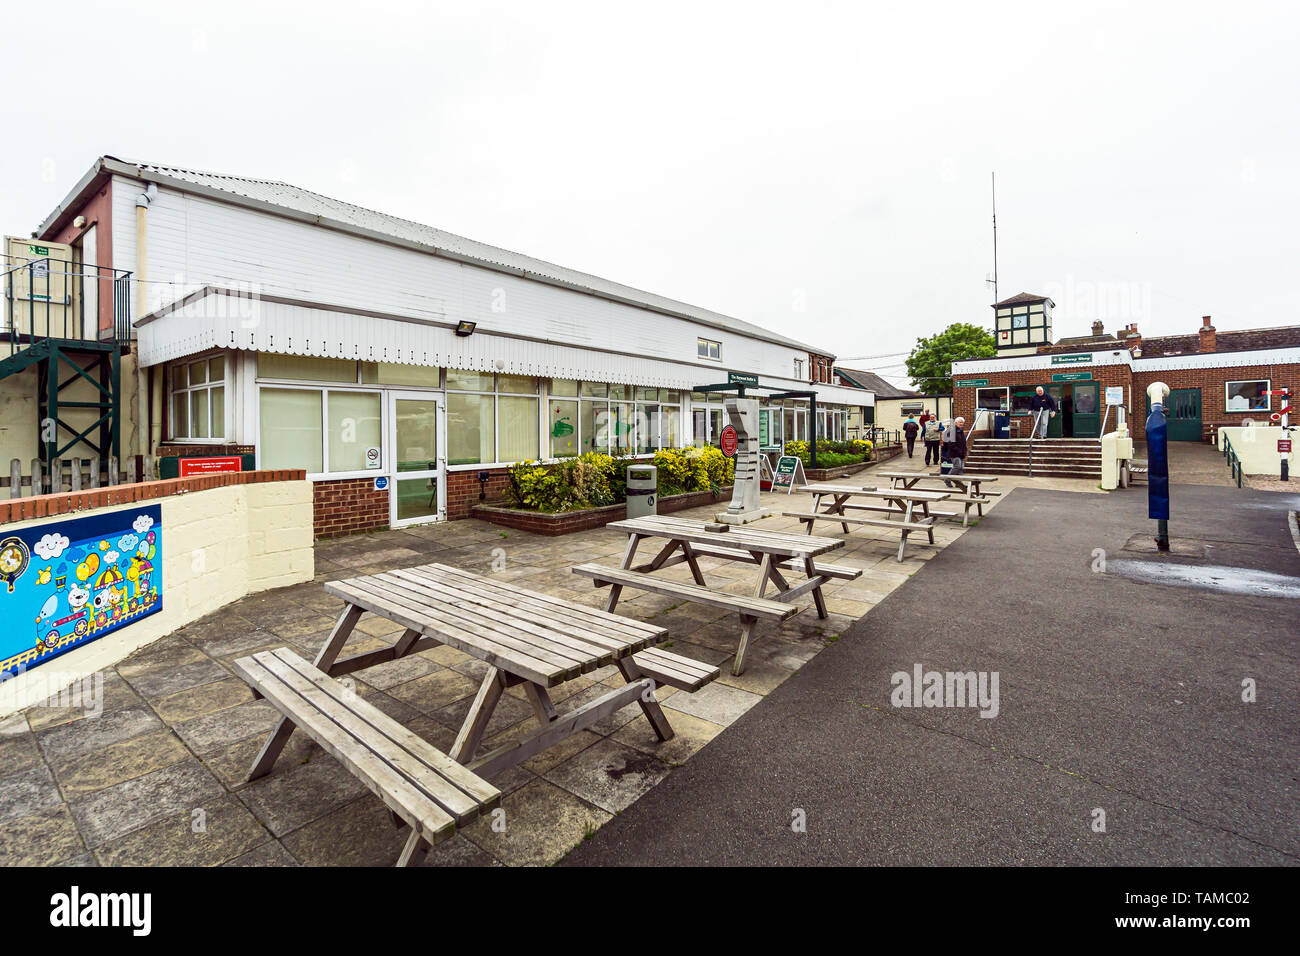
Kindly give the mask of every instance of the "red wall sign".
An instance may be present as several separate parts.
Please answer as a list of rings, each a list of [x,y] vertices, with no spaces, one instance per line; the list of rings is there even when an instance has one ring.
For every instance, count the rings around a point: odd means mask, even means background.
[[[242,470],[242,460],[240,456],[223,456],[219,457],[185,458],[179,459],[179,475],[182,477],[221,472],[238,472]]]
[[[738,446],[738,435],[736,429],[729,424],[721,430],[719,437],[719,445],[720,449],[725,456],[729,458],[735,457]]]
[[[1291,439],[1279,439],[1277,443],[1279,453],[1287,453],[1291,452]]]

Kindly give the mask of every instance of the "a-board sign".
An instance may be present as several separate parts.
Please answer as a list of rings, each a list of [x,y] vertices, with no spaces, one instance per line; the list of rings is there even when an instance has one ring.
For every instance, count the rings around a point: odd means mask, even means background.
[[[238,472],[243,470],[242,456],[228,456],[192,457],[179,459],[179,477],[183,477],[224,472]]]
[[[734,426],[728,424],[721,431],[719,437],[719,447],[725,457],[732,458],[736,456],[738,445],[738,434]]]
[[[803,475],[802,460],[795,456],[782,456],[777,463],[773,479],[773,489],[786,488],[788,495],[796,481],[796,475]]]

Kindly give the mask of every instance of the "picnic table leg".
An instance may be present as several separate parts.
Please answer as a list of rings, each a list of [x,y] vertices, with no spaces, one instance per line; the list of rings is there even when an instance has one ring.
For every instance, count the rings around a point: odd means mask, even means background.
[[[337,658],[363,612],[359,606],[348,604],[340,615],[331,633],[315,659],[314,666],[327,674]],[[295,728],[295,724],[288,718],[282,716],[256,758],[246,780],[255,780],[269,773]]]
[[[815,493],[812,508],[811,510],[812,514],[818,514],[821,505],[822,493]],[[809,518],[807,519],[801,518],[800,522],[806,525],[805,534],[812,535],[815,523],[815,519]]]
[[[431,846],[421,835],[417,829],[413,828],[396,864],[399,867],[417,866],[422,862]]]
[[[842,516],[845,516],[845,510],[844,506],[851,496],[847,495],[835,495],[835,512]],[[847,522],[841,522],[843,533],[847,534],[851,532]]]
[[[689,542],[684,540],[680,542],[682,551],[693,576],[694,580],[697,585],[707,587],[706,582],[698,565],[695,554]]]
[[[621,567],[625,570],[629,569],[635,556],[641,537],[640,535],[634,533],[629,536],[629,541]],[[611,584],[610,592],[605,603],[604,611],[612,614],[622,593],[622,586],[617,584]]]
[[[658,701],[651,696],[643,695],[637,698],[639,705],[659,740],[664,741],[671,740],[675,734]],[[644,678],[632,657],[629,655],[616,661],[616,665],[627,683],[631,683]]]
[[[504,672],[495,667],[490,667],[482,682],[449,755],[460,764],[468,764],[477,750],[492,715],[504,689]]]
[[[820,584],[812,591],[818,615],[820,619],[826,619],[828,615],[825,599]],[[804,559],[805,573],[811,578],[817,575],[812,557],[808,557]]]
[[[539,725],[544,726],[557,718],[557,713],[554,705],[546,688],[531,681],[526,681],[523,686],[532,706]]]
[[[733,676],[738,676],[743,673],[745,659],[753,630],[757,622],[757,616],[741,614],[742,629],[732,670]],[[764,553],[760,562],[759,581],[754,593],[754,597],[763,598],[770,577],[773,565],[772,555]],[[758,552],[751,552],[757,558]]]
[[[904,551],[909,531],[909,526],[912,522],[913,506],[913,502],[909,500],[906,504],[903,516],[903,525],[900,532],[900,542],[898,550],[897,561],[902,562],[904,558]]]

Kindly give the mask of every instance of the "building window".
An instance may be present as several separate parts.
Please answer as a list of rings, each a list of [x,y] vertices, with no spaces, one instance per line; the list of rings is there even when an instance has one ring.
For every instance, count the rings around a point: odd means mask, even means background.
[[[172,383],[170,432],[173,440],[219,441],[225,439],[225,356],[216,357],[174,366],[172,372]]]
[[[799,358],[794,358],[794,378],[798,380],[802,380],[804,375],[804,361]]]
[[[341,389],[283,388],[266,386],[259,390],[259,467],[263,469],[305,469],[309,475],[343,474],[376,470],[382,463],[382,397],[381,392]],[[379,450],[378,454],[369,454],[371,449]]]
[[[1244,380],[1242,381],[1229,381],[1225,383],[1225,409],[1229,412],[1267,411],[1271,408],[1270,402],[1271,380]]]
[[[976,388],[976,409],[999,411],[1008,411],[1010,407],[1009,388],[1005,387],[999,388]]]
[[[697,338],[697,351],[698,357],[713,360],[721,360],[721,342],[710,340],[703,338]]]
[[[529,376],[507,375],[447,369],[447,440],[449,465],[486,464],[538,459],[539,455],[538,423],[539,419],[538,379]]]

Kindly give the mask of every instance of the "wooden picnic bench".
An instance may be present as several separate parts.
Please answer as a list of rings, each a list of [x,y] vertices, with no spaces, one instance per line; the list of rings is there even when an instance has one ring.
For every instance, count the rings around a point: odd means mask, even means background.
[[[376,734],[413,748],[412,735],[399,726],[379,725],[371,707],[354,695],[346,696],[334,678],[441,645],[452,646],[489,665],[450,752],[445,757],[425,743],[419,752],[422,760],[463,765],[460,780],[467,784],[497,775],[634,702],[639,705],[660,740],[672,739],[673,731],[653,692],[658,682],[692,692],[720,675],[717,668],[653,647],[667,636],[666,629],[438,563],[326,583],[326,590],[343,599],[346,605],[313,665],[291,666],[318,678],[311,696],[289,694],[266,673],[280,680],[284,666],[256,655],[237,662],[241,674],[284,715],[252,765],[250,781],[268,773],[297,725],[337,756],[405,821],[416,819],[402,862],[414,862],[446,829],[447,823],[426,805],[412,807],[413,795],[399,787],[403,800],[393,796],[394,779],[414,768],[409,757],[394,753]],[[540,728],[486,754],[477,754],[486,729],[505,689],[522,684]],[[606,665],[615,665],[626,683],[565,714],[558,714],[547,689]],[[363,612],[386,618],[406,628],[391,646],[338,659]],[[319,716],[322,693],[332,694],[331,722]],[[360,747],[377,756],[361,761]],[[495,790],[476,790],[488,801]],[[457,803],[462,815],[472,809]]]
[[[397,863],[401,866],[418,864],[430,846],[452,835],[457,825],[463,825],[498,804],[502,796],[496,788],[437,749],[291,651],[284,647],[235,660],[234,669],[262,696],[354,774],[385,803],[396,820],[411,826],[411,833]],[[270,770],[268,763],[258,775]]]
[[[592,578],[597,586],[612,588],[604,609],[612,613],[626,586],[736,612],[741,620],[741,632],[732,669],[733,675],[741,675],[753,630],[760,620],[781,622],[798,612],[791,601],[811,592],[819,617],[826,618],[827,610],[821,588],[829,579],[852,580],[861,575],[861,569],[844,567],[814,560],[817,556],[843,546],[841,539],[812,537],[729,525],[727,531],[711,530],[703,521],[665,516],[654,516],[610,523],[609,528],[626,532],[630,538],[621,566],[617,568],[591,563],[574,566],[573,573]],[[759,581],[750,595],[741,595],[709,586],[698,563],[701,557],[755,564],[759,566]],[[635,566],[633,562],[642,539],[667,538],[667,542],[653,559]],[[652,576],[654,572],[682,563],[689,567],[694,583]],[[806,574],[806,580],[792,586],[782,571]],[[775,593],[766,593],[769,584],[776,585]]]
[[[996,496],[1000,496],[1001,492],[983,489],[982,484],[999,481],[998,476],[963,473],[958,475],[923,472],[880,472],[878,476],[890,479],[892,487],[907,490],[932,490],[918,486],[921,481],[940,483],[944,489],[955,489],[956,493],[950,494],[948,502],[964,504],[962,519],[963,527],[968,527],[969,513],[972,507],[976,508],[978,517],[983,517],[983,506]]]
[[[900,534],[897,559],[902,562],[909,535],[923,532],[927,537],[929,546],[934,544],[933,525],[937,517],[956,517],[956,512],[932,510],[930,504],[945,501],[951,497],[948,493],[846,486],[827,484],[810,484],[801,489],[815,495],[811,512],[782,512],[785,517],[795,517],[805,524],[807,534],[812,535],[815,522],[821,520],[839,522],[845,534],[850,533],[850,525],[856,525],[888,528]],[[849,511],[884,513],[887,518],[869,518],[850,516]],[[854,503],[852,499],[866,499],[873,504]],[[830,498],[823,510],[822,503],[824,498]]]

